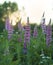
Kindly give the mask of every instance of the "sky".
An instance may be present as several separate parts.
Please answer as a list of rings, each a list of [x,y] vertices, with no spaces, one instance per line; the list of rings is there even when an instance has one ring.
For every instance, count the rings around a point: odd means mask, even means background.
[[[16,2],[18,5],[20,10],[22,10],[23,5],[25,9],[25,11],[24,15],[26,12],[26,16],[25,15],[24,17],[23,15],[23,19],[26,20],[26,18],[27,15],[28,16],[29,16],[30,20],[31,23],[35,23],[35,22],[39,24],[41,21],[41,17],[42,19],[43,12],[45,12],[46,23],[47,25],[51,17],[53,23],[53,0],[0,0],[0,3],[3,3],[5,1],[9,2],[7,1]]]

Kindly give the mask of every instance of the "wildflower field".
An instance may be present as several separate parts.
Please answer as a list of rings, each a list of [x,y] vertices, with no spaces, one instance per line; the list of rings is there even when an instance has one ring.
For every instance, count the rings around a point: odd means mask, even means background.
[[[34,25],[33,30],[31,25],[30,27],[29,21],[29,17],[27,20],[27,25],[23,27],[22,26],[19,20],[18,26],[18,30],[15,32],[12,25],[9,23],[9,19],[7,18],[5,25],[5,28],[1,34],[0,32],[0,65],[53,65],[53,46],[52,35],[53,34],[52,31],[51,19],[48,25],[45,25],[45,19],[43,19],[43,22],[39,25],[41,26],[35,25]]]

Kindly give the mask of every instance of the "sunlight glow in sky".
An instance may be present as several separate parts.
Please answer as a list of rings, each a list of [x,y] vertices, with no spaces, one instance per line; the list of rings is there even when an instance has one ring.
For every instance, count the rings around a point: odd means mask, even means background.
[[[51,18],[53,22],[53,9],[52,11],[53,7],[53,0],[0,0],[0,4],[1,3],[5,1],[9,2],[8,1],[19,3],[18,4],[18,5],[21,11],[23,6],[24,6],[26,14],[27,15],[24,17],[22,18],[26,20],[26,16],[27,16],[29,16],[31,24],[32,23],[37,22],[35,23],[40,23],[43,12],[45,11],[46,24],[47,23],[48,23],[50,18]]]

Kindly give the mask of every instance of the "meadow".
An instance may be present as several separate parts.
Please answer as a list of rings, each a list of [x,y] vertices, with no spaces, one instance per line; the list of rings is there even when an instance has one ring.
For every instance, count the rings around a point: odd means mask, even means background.
[[[9,27],[10,26],[6,26],[10,28],[8,28],[4,29],[2,33],[0,33],[0,65],[53,65],[53,48],[52,33],[52,25],[50,25],[50,22],[46,27],[45,23],[43,23],[40,25],[39,26],[35,25],[34,26],[29,24],[29,23],[24,27],[23,28],[25,29],[21,29],[22,27],[21,28],[19,27],[18,26],[19,29],[15,32],[15,30],[13,30],[11,26]]]

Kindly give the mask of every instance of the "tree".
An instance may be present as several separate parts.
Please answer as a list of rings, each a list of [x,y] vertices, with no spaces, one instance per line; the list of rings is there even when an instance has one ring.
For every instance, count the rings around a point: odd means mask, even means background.
[[[1,32],[4,28],[5,25],[3,24],[5,21],[6,17],[10,14],[11,14],[16,11],[18,10],[18,6],[17,3],[13,2],[10,2],[10,0],[7,4],[6,0],[3,4],[0,4],[0,28]],[[2,26],[1,27],[1,25],[2,25]],[[1,30],[1,29],[2,29],[2,30]]]
[[[15,2],[11,3],[10,0],[7,4],[6,0],[2,5],[3,11],[3,17],[7,17],[6,16],[10,14],[8,13],[12,13],[18,10],[18,7],[16,3]]]

